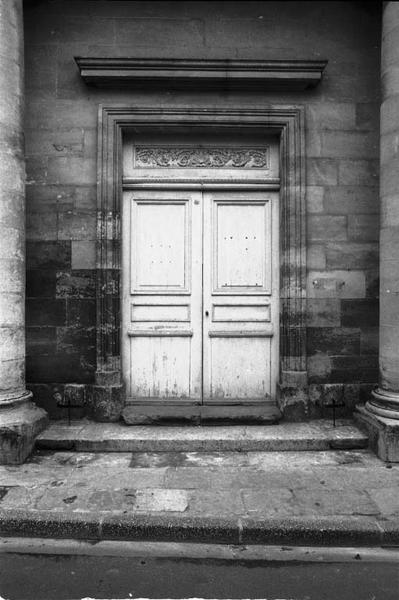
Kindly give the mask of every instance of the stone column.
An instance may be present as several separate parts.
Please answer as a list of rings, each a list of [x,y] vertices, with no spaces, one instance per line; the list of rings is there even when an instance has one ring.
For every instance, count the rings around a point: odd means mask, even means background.
[[[31,393],[25,389],[25,313],[24,309],[25,293],[25,177],[23,119],[24,94],[23,89],[23,37],[22,0],[0,0],[0,283],[0,464],[17,464],[23,462],[32,449],[35,435],[43,429],[47,422],[46,413],[31,402]]]
[[[382,90],[380,148],[380,333],[379,362],[380,374],[379,387],[374,391],[364,410],[360,409],[361,414],[360,423],[366,424],[372,445],[382,459],[392,461],[399,461],[399,2],[385,2],[383,7],[381,80]]]

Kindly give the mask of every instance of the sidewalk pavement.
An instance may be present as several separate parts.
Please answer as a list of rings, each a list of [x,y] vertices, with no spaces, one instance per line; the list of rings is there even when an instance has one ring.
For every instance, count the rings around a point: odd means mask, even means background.
[[[35,453],[23,466],[0,466],[0,536],[71,538],[94,540],[116,539],[244,544],[337,545],[358,546],[399,545],[399,466],[383,463],[367,450],[346,450],[286,452],[162,452],[107,453],[73,452],[42,450]]]

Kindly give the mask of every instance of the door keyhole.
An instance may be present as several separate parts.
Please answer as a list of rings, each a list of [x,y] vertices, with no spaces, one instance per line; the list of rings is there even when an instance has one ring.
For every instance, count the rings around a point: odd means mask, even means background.
[[[209,312],[207,309],[205,312],[205,316],[208,317],[209,317]]]

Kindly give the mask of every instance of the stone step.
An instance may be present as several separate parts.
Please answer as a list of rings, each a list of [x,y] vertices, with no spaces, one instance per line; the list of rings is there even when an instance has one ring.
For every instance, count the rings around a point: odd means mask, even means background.
[[[213,426],[217,424],[221,425],[256,424],[277,424],[283,416],[275,403],[267,403],[263,402],[223,405],[176,405],[161,403],[147,404],[128,403],[125,407],[122,414],[123,420],[129,425],[152,425],[156,424],[165,425],[178,422],[182,425],[197,425],[212,422]]]
[[[122,423],[96,423],[84,420],[68,423],[64,421],[53,421],[46,430],[39,435],[36,441],[37,448],[44,449],[89,452],[205,452],[298,451],[346,450],[365,448],[369,445],[367,435],[360,431],[351,420],[337,420],[335,428],[330,420],[317,420],[306,423],[281,423],[277,425],[257,426],[246,426],[240,425],[218,426],[127,426]]]

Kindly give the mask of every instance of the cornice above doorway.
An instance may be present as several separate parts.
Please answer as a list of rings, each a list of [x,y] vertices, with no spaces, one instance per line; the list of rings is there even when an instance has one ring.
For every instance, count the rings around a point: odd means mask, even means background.
[[[293,91],[302,91],[314,87],[321,81],[327,60],[272,60],[268,61],[254,60],[218,60],[109,58],[75,57],[81,76],[86,83],[101,87],[127,86],[141,88],[166,87],[170,89],[215,89]]]

